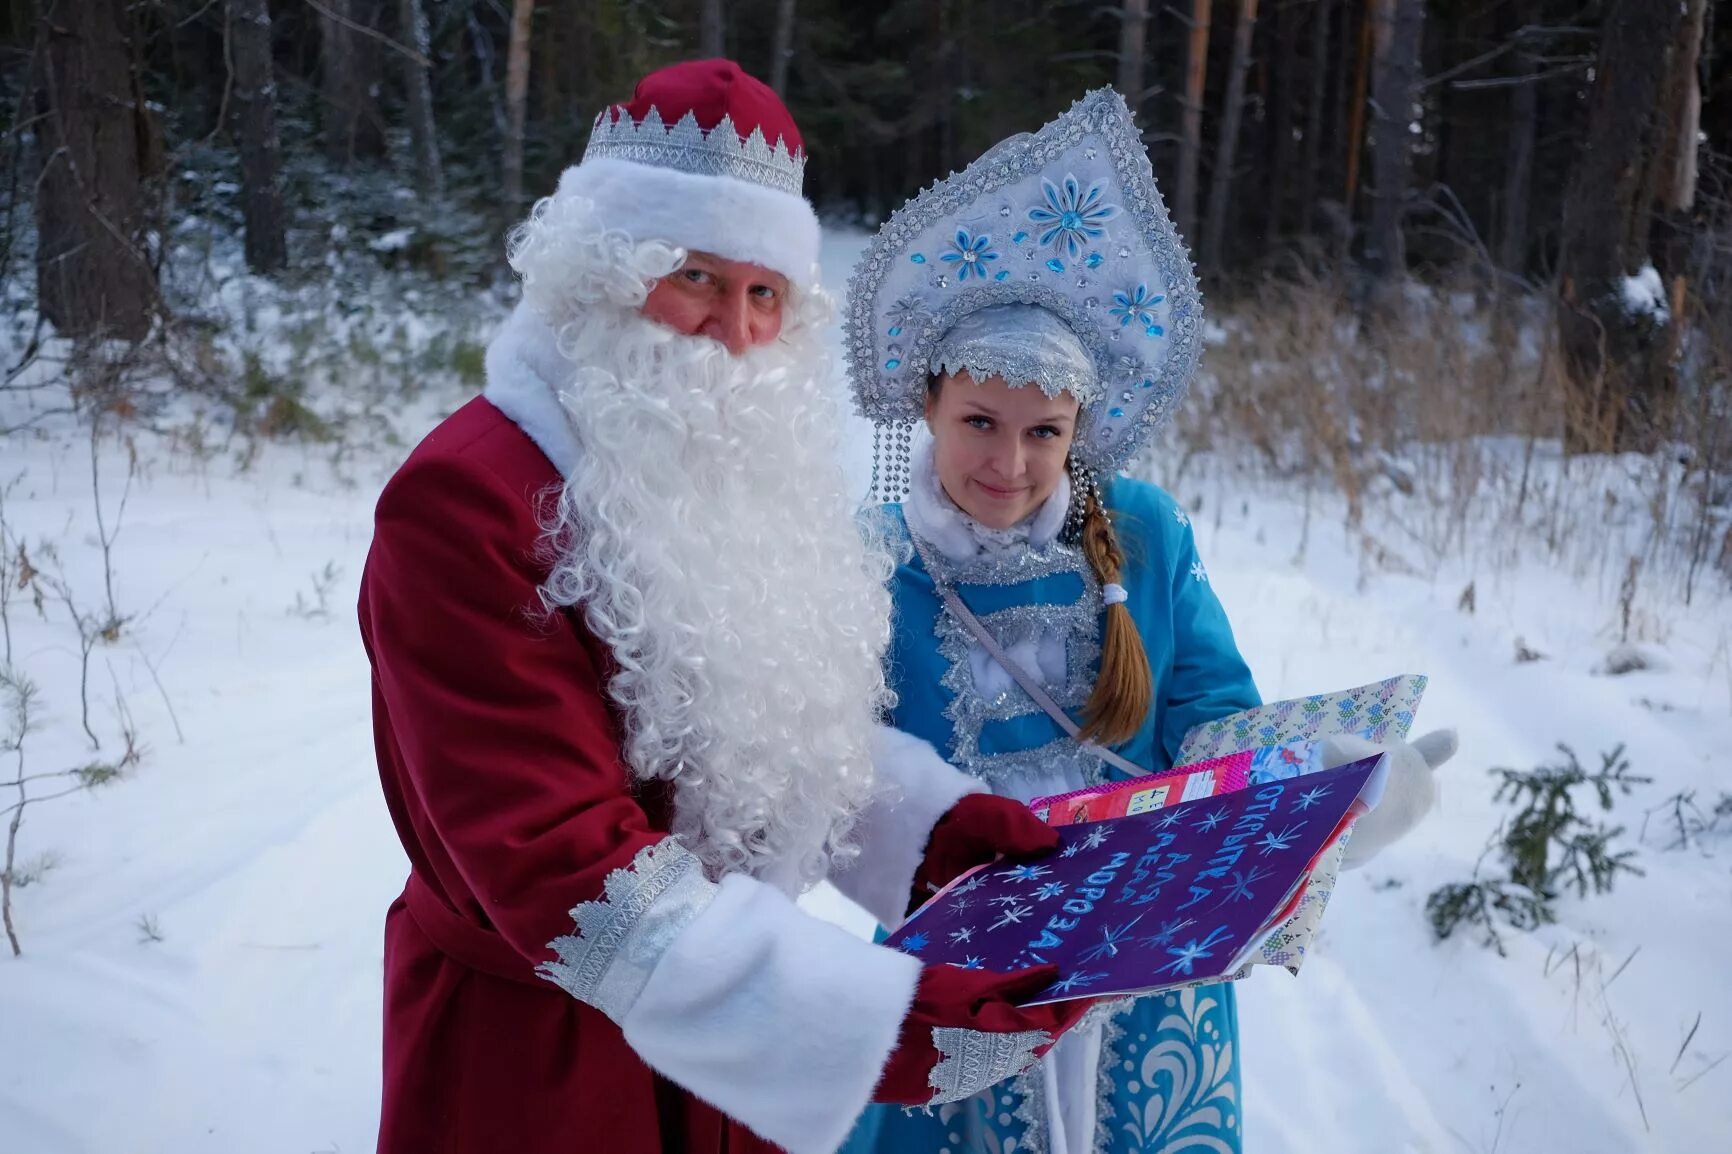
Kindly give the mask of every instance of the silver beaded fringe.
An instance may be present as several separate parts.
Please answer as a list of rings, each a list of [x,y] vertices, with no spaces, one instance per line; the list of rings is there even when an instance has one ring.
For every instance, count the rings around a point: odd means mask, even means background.
[[[1099,503],[1101,495],[1098,471],[1082,464],[1073,456],[1067,461],[1071,480],[1071,496],[1062,538],[1068,543],[1073,544],[1081,540],[1083,526],[1091,499]]]
[[[874,426],[874,458],[870,494],[871,500],[876,503],[899,503],[905,498],[911,488],[911,450],[915,422],[894,422]]]

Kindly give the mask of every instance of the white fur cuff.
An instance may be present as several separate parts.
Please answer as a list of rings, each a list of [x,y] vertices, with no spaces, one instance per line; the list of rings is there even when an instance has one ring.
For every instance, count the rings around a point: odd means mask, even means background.
[[[924,856],[933,827],[963,796],[987,791],[983,783],[949,765],[929,742],[889,726],[878,726],[872,738],[872,761],[880,786],[879,795],[855,829],[862,854],[849,867],[832,875],[829,880],[845,895],[876,917],[886,928],[893,929],[903,922],[915,874]]]
[[[627,1042],[653,1069],[792,1154],[832,1154],[842,1143],[878,1083],[912,1001],[922,967],[916,959],[860,940],[849,932],[804,913],[780,890],[741,874],[724,878],[715,899],[670,945],[622,1025]]]

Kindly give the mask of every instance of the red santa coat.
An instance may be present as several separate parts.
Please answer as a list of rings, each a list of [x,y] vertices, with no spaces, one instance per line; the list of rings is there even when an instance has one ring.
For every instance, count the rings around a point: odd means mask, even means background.
[[[777,888],[744,876],[710,881],[676,843],[664,842],[669,808],[629,778],[603,676],[610,657],[572,611],[538,617],[537,505],[577,449],[557,402],[511,327],[489,352],[489,398],[473,400],[427,436],[383,492],[360,595],[361,630],[373,668],[375,735],[382,785],[413,874],[386,917],[384,1083],[380,1154],[591,1151],[617,1153],[835,1149],[875,1085],[919,976],[916,962],[805,915]],[[894,924],[933,821],[976,784],[949,768],[930,747],[886,730],[873,753],[878,770],[905,783],[898,800],[869,812],[860,827],[868,866],[834,880],[886,923]]]

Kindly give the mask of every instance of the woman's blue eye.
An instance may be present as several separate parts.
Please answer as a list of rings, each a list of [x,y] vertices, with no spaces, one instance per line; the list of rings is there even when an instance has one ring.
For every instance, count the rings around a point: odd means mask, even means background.
[[[1039,439],[1049,439],[1059,436],[1059,431],[1051,426],[1040,426],[1031,430],[1031,434]]]
[[[965,423],[971,427],[977,429],[985,430],[991,428],[991,423],[990,419],[983,416],[974,415],[965,418]]]

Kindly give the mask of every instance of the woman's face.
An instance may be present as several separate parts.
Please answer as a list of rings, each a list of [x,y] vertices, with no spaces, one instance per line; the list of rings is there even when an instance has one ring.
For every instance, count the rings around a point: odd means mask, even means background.
[[[997,375],[978,382],[967,373],[946,374],[929,393],[925,418],[934,440],[934,458],[937,475],[948,497],[970,517],[991,528],[1010,528],[1029,516],[1045,502],[1061,479],[1075,430],[1080,403],[1067,392],[1051,399],[1033,384],[1013,388]]]

